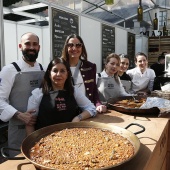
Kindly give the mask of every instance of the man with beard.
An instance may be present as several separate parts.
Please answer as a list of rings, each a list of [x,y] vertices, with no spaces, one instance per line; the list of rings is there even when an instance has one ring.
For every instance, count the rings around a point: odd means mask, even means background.
[[[20,149],[22,141],[26,136],[25,128],[25,124],[30,125],[34,124],[37,118],[33,115],[34,111],[32,110],[26,112],[28,99],[31,94],[31,91],[40,86],[44,73],[42,66],[36,60],[38,56],[39,50],[40,49],[39,40],[38,36],[33,33],[28,32],[21,36],[21,42],[19,45],[20,50],[21,50],[23,55],[21,59],[8,65],[3,67],[0,73],[0,120],[7,122],[9,121],[8,128],[8,147],[16,149]],[[9,152],[10,156],[14,156],[21,152],[13,150]]]

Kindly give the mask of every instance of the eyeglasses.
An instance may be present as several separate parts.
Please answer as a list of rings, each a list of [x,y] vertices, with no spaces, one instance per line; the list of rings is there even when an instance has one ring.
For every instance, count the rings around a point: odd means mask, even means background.
[[[84,45],[81,43],[75,43],[77,44],[71,43],[69,43],[68,42],[67,47],[72,48],[73,48],[73,46],[77,48],[80,48]]]

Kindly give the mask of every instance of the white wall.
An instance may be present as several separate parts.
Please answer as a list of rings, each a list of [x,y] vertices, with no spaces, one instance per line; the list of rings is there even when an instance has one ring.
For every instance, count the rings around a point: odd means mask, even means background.
[[[40,42],[40,49],[37,61],[41,63],[42,65],[46,67],[48,64],[50,60],[50,36],[49,27],[46,27],[42,28],[38,26],[30,25],[24,25],[18,24],[15,22],[8,21],[4,21],[4,32],[5,50],[5,65],[6,65],[14,61],[16,61],[20,58],[22,57],[22,53],[19,48],[18,45],[20,43],[21,37],[24,33],[28,32],[32,32],[39,36]]]
[[[143,52],[144,53],[148,56],[148,37],[141,35],[136,35],[136,42],[135,53],[139,52]]]
[[[101,70],[101,62],[102,58],[101,51],[101,23],[92,19],[85,17],[81,16],[80,27],[80,34],[85,44],[88,56],[88,60],[91,62],[95,63],[97,67],[97,72],[100,72]]]
[[[5,65],[17,60],[18,56],[17,57],[18,50],[17,35],[16,28],[16,24],[13,22],[4,22],[4,36],[5,52],[5,56],[1,56],[5,58],[4,59]]]
[[[47,25],[46,27],[43,27],[42,30],[42,36],[43,34],[42,38],[43,36],[42,41],[42,45],[41,49],[43,53],[43,55],[42,62],[45,67],[47,67],[52,58],[50,51],[51,50],[50,47],[50,29]]]
[[[119,28],[115,28],[115,52],[116,54],[120,54],[122,53],[127,54],[127,31],[123,29]]]

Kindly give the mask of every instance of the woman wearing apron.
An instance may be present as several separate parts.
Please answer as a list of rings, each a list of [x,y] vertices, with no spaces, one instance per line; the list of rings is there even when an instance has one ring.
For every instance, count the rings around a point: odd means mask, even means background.
[[[100,100],[104,103],[110,98],[115,98],[123,96],[129,96],[129,95],[125,90],[122,84],[118,75],[118,71],[120,66],[120,59],[118,55],[113,53],[112,53],[108,55],[105,62],[105,69],[100,73],[98,73],[96,78],[97,84],[98,89],[99,93]]]
[[[72,86],[71,77],[71,73],[70,68],[66,61],[60,58],[55,58],[57,59],[52,60],[48,66],[47,70],[45,73],[42,85],[42,88],[38,88],[32,91],[32,96],[29,98],[27,110],[35,110],[35,114],[37,115],[37,120],[35,126],[26,126],[27,135],[34,131],[35,129],[39,129],[43,127],[58,123],[71,122],[76,122],[92,117],[96,115],[96,108],[86,96],[78,89]]]

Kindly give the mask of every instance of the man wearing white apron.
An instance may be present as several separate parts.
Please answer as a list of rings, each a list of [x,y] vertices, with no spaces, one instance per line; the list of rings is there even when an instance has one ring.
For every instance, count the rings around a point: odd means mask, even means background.
[[[25,128],[25,124],[33,124],[37,119],[32,115],[33,111],[26,112],[28,99],[31,94],[32,90],[40,86],[44,73],[42,66],[38,63],[36,61],[40,49],[39,40],[38,36],[34,34],[29,32],[22,35],[21,39],[21,43],[18,45],[21,50],[23,55],[22,58],[15,62],[3,67],[0,73],[0,119],[5,122],[9,121],[8,130],[8,147],[16,149],[20,149],[22,141],[26,137]],[[10,156],[16,156],[19,152],[14,151],[10,151]]]

